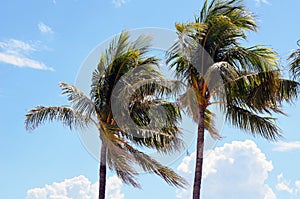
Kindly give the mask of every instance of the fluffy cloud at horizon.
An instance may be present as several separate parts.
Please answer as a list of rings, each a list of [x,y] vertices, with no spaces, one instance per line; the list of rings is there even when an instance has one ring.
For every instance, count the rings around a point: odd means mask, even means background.
[[[229,144],[226,144],[222,147],[218,147],[213,150],[206,151],[207,155],[205,155],[203,170],[202,197],[208,199],[216,199],[223,198],[226,194],[226,198],[237,199],[243,198],[244,199],[254,199],[258,198],[269,199],[275,199],[277,198],[275,194],[268,184],[265,182],[268,178],[268,173],[273,170],[272,162],[267,160],[265,155],[257,146],[253,141],[247,140],[242,142],[235,141]],[[189,156],[185,157],[181,164],[178,166],[177,170],[192,183],[193,179],[193,175],[195,158],[195,152]],[[180,199],[190,199],[191,197],[192,188],[190,187],[185,190],[177,190],[176,197]]]
[[[99,182],[92,184],[85,176],[81,175],[70,179],[66,179],[62,182],[55,182],[50,185],[46,185],[42,188],[34,188],[27,191],[26,199],[84,199],[98,199],[98,188]],[[122,181],[116,176],[112,176],[107,179],[106,190],[106,199],[124,199],[125,195],[121,193]]]

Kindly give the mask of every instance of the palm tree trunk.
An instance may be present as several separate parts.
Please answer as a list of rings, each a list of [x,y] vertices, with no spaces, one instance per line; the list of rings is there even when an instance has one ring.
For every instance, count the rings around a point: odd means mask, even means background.
[[[99,179],[99,199],[105,199],[105,194],[106,178],[106,157],[107,149],[106,145],[102,142],[100,154],[100,162]]]
[[[201,187],[202,171],[203,161],[204,143],[204,120],[205,106],[201,105],[200,107],[199,105],[200,110],[200,114],[198,124],[197,146],[196,162],[195,173],[193,191],[193,199],[200,199],[200,191]]]

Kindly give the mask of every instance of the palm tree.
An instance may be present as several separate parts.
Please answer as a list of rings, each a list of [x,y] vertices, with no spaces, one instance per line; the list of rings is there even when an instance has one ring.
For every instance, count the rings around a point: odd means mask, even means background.
[[[170,93],[170,89],[155,82],[149,82],[138,87],[130,96],[129,104],[125,105],[130,114],[130,118],[137,124],[139,128],[122,128],[116,123],[114,115],[112,111],[112,95],[117,83],[122,82],[122,78],[128,73],[134,74],[128,77],[134,77],[140,81],[146,78],[154,78],[157,80],[163,80],[162,76],[154,66],[158,65],[158,60],[154,57],[146,56],[149,49],[149,37],[139,37],[136,41],[130,42],[128,32],[122,32],[119,37],[115,38],[111,43],[105,53],[101,55],[98,66],[93,74],[90,94],[90,98],[74,86],[66,83],[60,83],[63,93],[67,95],[71,106],[48,106],[50,107],[39,106],[29,111],[26,117],[25,123],[27,130],[35,129],[46,121],[59,121],[71,128],[84,128],[94,125],[98,130],[101,141],[100,158],[99,185],[99,199],[105,199],[106,170],[107,165],[111,169],[126,183],[136,187],[141,187],[135,178],[139,174],[133,166],[135,164],[141,167],[144,171],[154,173],[164,179],[168,184],[176,186],[183,187],[186,182],[172,170],[153,159],[148,155],[137,149],[133,146],[142,146],[168,153],[180,148],[182,142],[178,137],[181,131],[177,128],[177,124],[181,117],[178,106],[174,103],[163,101],[161,97]],[[151,122],[155,124],[162,118],[152,116],[155,112],[152,107],[158,107],[165,112],[164,125],[162,128],[147,128]],[[133,86],[124,84],[117,93],[132,87]],[[117,104],[124,99],[117,99]]]
[[[289,57],[288,60],[291,60],[290,67],[290,71],[292,74],[294,79],[300,79],[300,41],[299,39],[297,43],[298,45],[298,49],[294,50]]]
[[[179,38],[177,42],[172,46],[167,55],[168,57],[167,62],[171,68],[174,68],[177,77],[191,86],[181,98],[182,106],[193,116],[194,122],[198,123],[197,146],[196,161],[193,190],[193,199],[200,199],[200,192],[202,175],[204,136],[205,129],[214,137],[221,138],[214,126],[214,114],[208,108],[213,104],[218,104],[225,115],[225,120],[232,125],[244,131],[250,132],[254,136],[258,135],[270,140],[275,140],[281,136],[280,129],[274,124],[275,118],[271,117],[273,113],[278,113],[285,114],[279,109],[284,101],[289,102],[297,95],[297,84],[293,81],[283,79],[277,62],[276,53],[269,48],[259,45],[248,47],[244,47],[239,42],[247,38],[246,31],[257,31],[257,26],[253,14],[246,9],[241,0],[232,0],[228,1],[222,0],[205,1],[199,16],[195,16],[195,21],[186,23],[176,24],[177,33]],[[195,98],[191,98],[194,94]]]

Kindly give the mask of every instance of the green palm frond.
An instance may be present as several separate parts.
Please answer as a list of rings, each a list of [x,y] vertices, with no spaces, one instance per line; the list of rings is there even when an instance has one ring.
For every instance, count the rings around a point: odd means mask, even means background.
[[[133,148],[123,137],[117,136],[117,132],[127,134],[120,131],[117,126],[113,126],[109,124],[104,124],[104,128],[105,134],[104,143],[107,147],[108,151],[107,156],[107,162],[110,168],[115,170],[117,175],[127,184],[130,184],[135,187],[140,188],[140,186],[137,182],[135,178],[138,174],[132,165],[136,165],[142,168],[145,172],[149,172],[154,173],[159,176],[163,178],[166,182],[172,185],[183,187],[186,183],[184,179],[179,176],[172,170],[162,165],[153,159],[149,156],[140,151]],[[156,139],[152,139],[152,141],[156,141],[156,144],[162,144]],[[148,145],[146,144],[142,144],[141,146]]]
[[[300,78],[300,39],[298,42],[298,46],[299,48],[295,50],[293,50],[293,52],[291,54],[288,58],[289,62],[290,60],[289,66],[290,64],[290,71],[292,74],[294,79],[295,79],[299,80]]]
[[[237,106],[231,105],[227,105],[226,116],[226,121],[227,121],[232,125],[247,132],[249,132],[254,136],[259,135],[269,140],[275,140],[281,137],[280,129],[274,124],[274,118],[260,116],[250,111]]]
[[[204,4],[200,13],[200,17],[196,18],[196,22],[204,23],[208,23],[216,17],[220,16],[224,16],[229,18],[232,22],[235,27],[244,30],[248,30],[255,31],[257,28],[254,17],[252,13],[246,9],[245,5],[242,4],[243,0],[232,0],[228,1],[224,0],[212,0],[209,5],[208,0],[206,0]]]
[[[272,112],[284,114],[280,109],[284,101],[290,103],[298,97],[299,85],[293,81],[280,78],[280,74],[278,70],[274,70],[270,71],[255,73],[247,73],[243,71],[238,78],[224,84],[225,90],[224,97],[226,102],[230,102],[235,105],[242,104],[250,110],[256,112],[263,113],[272,114]]]
[[[220,58],[224,61],[226,61],[230,64],[242,70],[247,70],[255,72],[263,72],[267,70],[273,70],[278,69],[277,56],[277,55],[271,48],[267,48],[262,45],[255,45],[257,46],[250,47],[248,48],[240,46],[236,46],[229,49],[225,51],[223,56]]]
[[[286,79],[280,79],[279,84],[278,92],[276,93],[277,99],[283,101],[283,100],[289,103],[291,103],[296,99],[299,97],[300,89],[300,83],[297,82],[292,80]]]

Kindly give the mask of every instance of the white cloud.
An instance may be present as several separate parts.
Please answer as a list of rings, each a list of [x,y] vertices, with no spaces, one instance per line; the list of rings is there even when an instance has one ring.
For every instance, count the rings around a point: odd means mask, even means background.
[[[98,187],[99,183],[97,182],[93,184],[85,177],[81,175],[82,176],[75,177],[71,179],[67,179],[62,182],[55,182],[51,185],[47,185],[43,188],[34,188],[27,191],[26,199],[98,199]],[[106,190],[106,199],[124,199],[124,194],[121,193],[122,181],[116,176],[112,176],[107,179]]]
[[[285,182],[280,182],[282,183],[278,183],[276,186],[276,189],[280,191],[286,191],[290,193],[293,193],[293,189],[292,189],[288,186],[290,185]]]
[[[293,189],[289,187],[290,185],[290,183],[285,180],[284,179],[283,173],[282,173],[278,175],[277,178],[278,184],[276,185],[276,189],[280,191],[286,191],[290,193],[293,193]]]
[[[260,6],[262,4],[272,5],[271,4],[268,0],[255,0],[256,4],[256,6]]]
[[[298,180],[299,181],[295,181],[296,191],[297,193],[300,192],[300,181]]]
[[[284,177],[282,173],[278,175],[277,178],[278,184],[277,182],[276,188],[277,190],[282,191],[288,192],[290,194],[295,196],[299,194],[300,190],[300,182],[299,180],[294,182],[295,187],[293,187],[289,184],[291,184],[291,181],[287,181]]]
[[[265,199],[277,199],[273,191],[264,181],[268,178],[268,174],[273,168],[272,162],[267,160],[265,154],[261,152],[261,151],[253,141],[247,140],[243,142],[239,142],[235,141],[230,144],[226,144],[222,147],[215,148],[214,150],[207,151],[208,154],[205,157],[203,167],[202,198],[215,199],[223,198],[226,194],[226,198],[237,199],[241,198],[248,199],[264,198]],[[194,153],[187,157],[186,157],[178,167],[178,171],[192,183],[193,181],[193,173],[189,171],[194,171],[195,157],[195,153]],[[191,187],[186,190],[177,190],[176,197],[182,199],[191,199],[192,187]]]
[[[106,190],[107,198],[110,199],[124,199],[124,194],[121,193],[122,182],[121,179],[116,176],[111,176],[107,181]]]
[[[128,0],[112,0],[112,2],[116,7],[120,7],[124,4],[128,2]]]
[[[36,51],[36,46],[33,44],[27,43],[19,40],[13,39],[8,39],[10,40],[0,42],[0,50],[1,48],[3,52],[4,51],[9,54],[17,54],[15,55],[22,53],[20,52],[26,53]]]
[[[285,142],[281,141],[279,142],[274,144],[275,146],[276,147],[272,150],[277,151],[278,151],[282,152],[296,150],[300,150],[300,141],[290,142]]]
[[[20,67],[29,67],[34,69],[45,70],[49,70],[53,71],[55,69],[46,66],[46,65],[41,62],[38,62],[38,61],[23,57],[19,57],[15,55],[6,54],[4,53],[0,53],[0,62],[2,62],[13,65]]]
[[[50,34],[54,33],[52,29],[52,28],[45,24],[41,22],[38,24],[38,26],[39,30],[43,33],[50,33]],[[54,1],[55,3],[53,4],[56,4],[56,1]]]
[[[53,68],[47,66],[43,63],[39,61],[30,58],[29,55],[33,52],[37,51],[39,47],[37,43],[33,44],[31,41],[31,43],[27,43],[19,40],[14,39],[10,39],[6,41],[0,41],[0,62],[1,62],[19,67],[27,67],[35,69],[44,70],[52,70],[53,72]]]

